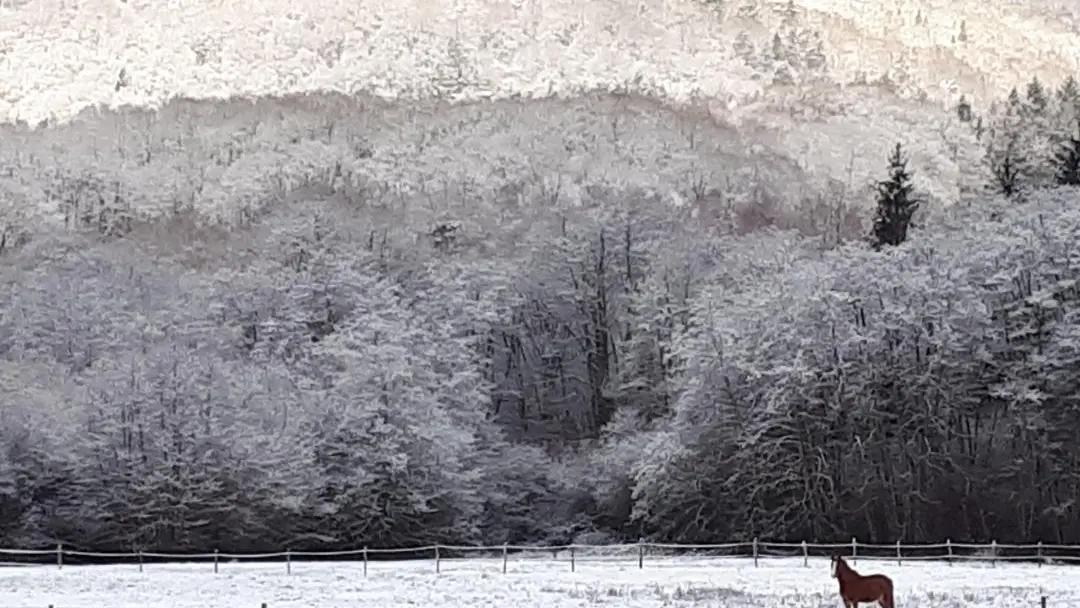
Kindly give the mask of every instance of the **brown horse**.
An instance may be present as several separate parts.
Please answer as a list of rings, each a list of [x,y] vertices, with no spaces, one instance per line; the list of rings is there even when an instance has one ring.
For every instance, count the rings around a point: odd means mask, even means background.
[[[862,576],[854,570],[839,556],[832,556],[832,576],[838,580],[840,592],[845,608],[858,608],[859,603],[871,603],[876,602],[882,608],[894,608],[893,589],[893,584],[890,578],[881,574]]]

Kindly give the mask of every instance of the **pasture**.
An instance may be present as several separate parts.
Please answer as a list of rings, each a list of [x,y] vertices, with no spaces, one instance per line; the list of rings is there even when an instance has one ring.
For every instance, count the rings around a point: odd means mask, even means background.
[[[673,608],[696,606],[754,608],[835,608],[841,604],[827,558],[774,558],[762,559],[758,567],[748,558],[651,558],[641,570],[635,560],[579,559],[572,573],[564,556],[510,559],[504,574],[502,559],[444,559],[437,574],[431,560],[371,562],[365,578],[363,562],[293,562],[289,574],[281,563],[221,563],[218,574],[207,562],[149,564],[142,573],[133,565],[43,566],[0,568],[0,606],[5,608],[199,608],[303,608],[408,607],[575,608],[606,606],[625,608]],[[852,564],[861,573],[883,572],[895,580],[897,607],[944,608],[1036,608],[1044,595],[1050,608],[1080,606],[1080,571],[1070,566],[971,562],[949,565],[942,561],[885,562],[859,559]]]

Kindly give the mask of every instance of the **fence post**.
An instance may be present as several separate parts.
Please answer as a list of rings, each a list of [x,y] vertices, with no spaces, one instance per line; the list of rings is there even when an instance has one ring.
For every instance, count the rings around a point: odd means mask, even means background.
[[[808,546],[807,541],[803,540],[801,544],[804,561],[804,567],[808,567]]]
[[[754,537],[752,541],[752,551],[754,566],[758,568],[759,550],[759,545],[758,538]]]
[[[1040,539],[1037,544],[1037,557],[1038,567],[1042,567],[1044,559],[1043,556],[1043,543]],[[1044,600],[1045,602],[1045,597]]]
[[[502,569],[503,575],[507,573],[508,549],[508,545],[505,541],[502,548],[502,559],[503,557],[502,565]]]
[[[570,559],[571,568],[571,572],[576,572],[576,558],[575,545],[571,544],[569,547]]]
[[[1046,608],[1047,606],[1047,597],[1043,595],[1040,599],[1040,607],[1042,608]]]
[[[285,554],[286,560],[287,574],[291,574],[291,549],[287,548]]]
[[[139,571],[140,573],[144,571],[144,558],[143,551],[139,549],[138,554],[138,559]]]
[[[856,537],[852,537],[851,543],[852,553],[852,564],[856,563],[857,559],[857,542]]]
[[[57,561],[58,569],[62,569],[63,565],[63,550],[62,543],[58,543],[56,549]]]
[[[365,545],[362,550],[363,562],[363,574],[366,579],[368,572],[368,549]]]
[[[215,548],[213,553],[214,563],[214,572],[216,575],[219,571],[219,550]]]
[[[898,562],[898,566],[902,566],[902,554],[901,541],[898,539],[896,542],[896,554]]]
[[[952,546],[951,539],[947,538],[946,540],[947,558],[946,556],[947,561],[950,566],[953,564],[953,550]]]
[[[440,548],[437,544],[434,546],[435,556],[435,567],[436,573],[441,573],[440,552]]]
[[[996,540],[991,540],[991,558],[992,566],[996,567],[997,557],[997,545]]]
[[[639,569],[643,569],[644,556],[645,552],[645,543],[644,538],[639,538],[638,545],[638,561]]]

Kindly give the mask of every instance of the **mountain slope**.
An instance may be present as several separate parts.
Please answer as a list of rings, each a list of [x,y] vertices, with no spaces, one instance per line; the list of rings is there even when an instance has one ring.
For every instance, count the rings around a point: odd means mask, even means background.
[[[763,43],[789,10],[787,4],[737,0],[720,11],[694,0],[591,0],[586,3],[563,0],[429,0],[348,2],[329,0],[299,4],[277,0],[230,2],[188,0],[169,3],[105,0],[45,0],[0,8],[0,83],[0,117],[36,122],[47,117],[66,119],[88,104],[158,104],[171,96],[212,97],[276,94],[309,90],[362,91],[387,97],[445,95],[469,98],[518,94],[531,96],[631,83],[673,99],[700,97],[736,100],[762,93],[749,68],[733,58],[732,39],[752,21],[762,25]],[[981,95],[1039,74],[1053,81],[1080,68],[1080,38],[1068,15],[1051,17],[1020,5],[935,1],[799,0],[795,5],[801,25],[819,30],[825,41],[833,79],[842,82],[889,73],[943,99],[954,94],[948,82]],[[956,41],[963,22],[968,41]]]
[[[749,175],[738,189],[754,190],[775,166],[796,166],[801,178],[781,183],[787,205],[823,195],[843,204],[868,201],[888,149],[899,140],[909,151],[917,185],[939,209],[986,183],[980,167],[982,147],[966,125],[957,124],[951,107],[964,92],[980,112],[1004,92],[1035,74],[1052,83],[1080,70],[1080,45],[1073,13],[1042,6],[930,1],[906,2],[831,0],[700,2],[696,0],[497,0],[318,1],[299,5],[276,0],[233,2],[186,0],[163,5],[146,0],[44,0],[32,3],[0,3],[0,119],[58,126],[91,106],[160,108],[172,98],[223,99],[321,91],[382,98],[432,119],[446,108],[417,100],[474,101],[523,98],[520,109],[494,112],[509,117],[529,114],[530,98],[575,97],[594,90],[627,91],[709,114],[722,131],[740,135],[725,141],[726,164],[697,158],[692,165],[714,175],[745,174],[745,166],[759,167],[763,176]],[[85,126],[65,132],[71,143],[58,145],[55,138],[11,137],[0,163],[25,166],[27,154],[42,175],[83,172],[86,164],[117,164],[104,172],[130,172],[125,160],[111,161],[118,149],[158,131],[122,116],[102,123],[87,113]],[[26,195],[7,197],[6,205],[24,206],[18,216],[56,215],[55,203],[38,202],[41,178],[22,177],[2,187]],[[513,124],[523,142],[549,128],[574,129],[580,110],[561,116],[549,106],[535,108],[548,122]],[[151,212],[171,206],[178,188],[155,189],[163,174],[151,172],[152,178],[124,177],[152,189],[133,197]],[[470,136],[493,166],[517,153],[498,132],[478,131]],[[172,117],[181,131],[207,133],[230,120]],[[257,174],[231,176],[222,191],[228,198],[266,177]],[[192,196],[213,216],[249,203]],[[566,153],[562,145],[529,152],[551,167]],[[615,104],[599,104],[612,123],[634,118]],[[653,136],[632,137],[645,156],[653,159]],[[203,179],[178,168],[168,178],[187,185]],[[655,173],[655,188],[687,190]],[[445,174],[455,171],[448,155],[439,166]],[[541,179],[564,179],[554,168]],[[172,144],[147,140],[146,149]],[[814,65],[815,52],[827,60]]]

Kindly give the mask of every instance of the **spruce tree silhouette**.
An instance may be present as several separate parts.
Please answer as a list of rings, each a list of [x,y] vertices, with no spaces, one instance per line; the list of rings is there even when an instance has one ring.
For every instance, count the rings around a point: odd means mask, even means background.
[[[901,144],[897,143],[889,159],[889,179],[877,183],[878,199],[871,237],[871,245],[879,251],[883,246],[895,246],[905,242],[912,218],[920,203],[913,195],[913,187],[911,183],[911,176],[906,167],[907,162],[902,152]]]
[[[1001,193],[1010,198],[1019,192],[1020,164],[1025,160],[1017,158],[1015,142],[1010,141],[1001,157],[991,163],[991,170],[997,186]]]
[[[1058,185],[1064,185],[1073,186],[1080,185],[1080,120],[1078,120],[1076,135],[1069,137],[1061,146],[1054,156],[1054,163],[1056,167],[1055,180]]]

